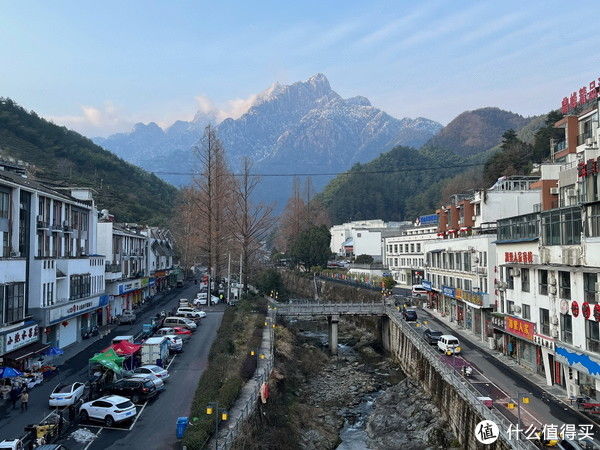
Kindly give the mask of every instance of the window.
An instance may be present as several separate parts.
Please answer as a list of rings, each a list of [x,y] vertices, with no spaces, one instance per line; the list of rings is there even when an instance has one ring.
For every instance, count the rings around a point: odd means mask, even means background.
[[[572,316],[568,314],[560,314],[560,321],[561,341],[568,343],[572,343]]]
[[[541,333],[547,336],[551,335],[550,334],[550,328],[549,309],[539,308],[540,323],[540,327]]]
[[[538,272],[539,282],[538,280],[539,294],[542,295],[548,295],[548,271],[546,270],[539,270]]]
[[[586,343],[587,349],[591,351],[596,353],[600,352],[600,323],[590,320],[586,320]]]
[[[515,314],[514,305],[514,301],[507,300],[507,310],[509,314]]]
[[[507,240],[511,240],[529,238],[539,238],[539,214],[535,213],[510,218],[498,220],[498,241]]]
[[[25,316],[25,283],[15,283],[2,286],[0,286],[0,289],[4,288],[4,303],[5,317],[4,319],[5,323],[14,322],[23,319]]]
[[[522,292],[529,292],[530,290],[530,274],[529,269],[525,268],[521,269],[521,288]]]
[[[8,219],[10,214],[10,195],[9,191],[1,190],[0,191],[0,218],[4,219]]]
[[[522,304],[522,315],[523,319],[530,320],[531,318],[531,310],[530,305],[524,304]]]
[[[507,289],[514,290],[514,278],[512,275],[512,270],[514,269],[507,267],[505,267],[506,278],[507,284]]]
[[[449,269],[454,269],[454,255],[451,253],[448,254],[449,265]]]
[[[582,226],[581,217],[581,211],[579,207],[569,207],[545,212],[541,214],[544,244],[549,245],[572,245],[579,244],[581,239]]]
[[[560,286],[559,292],[560,298],[565,299],[570,299],[571,295],[570,280],[570,272],[559,271],[559,288]]]
[[[80,275],[72,275],[70,278],[70,298],[71,300],[88,297],[90,296],[91,286],[91,278],[90,274],[84,274]]]
[[[416,245],[416,252],[420,253],[421,251],[421,245],[422,244],[418,243]]]
[[[596,303],[596,293],[597,273],[583,273],[584,287],[584,297],[586,302],[592,303]]]
[[[468,253],[464,253],[463,256],[463,265],[464,271],[470,272],[471,270],[471,261],[470,254]]]
[[[411,253],[414,253],[414,244],[411,243],[410,245],[410,249]]]
[[[588,217],[586,229],[586,235],[589,237],[595,237],[600,236],[600,204],[595,204],[588,207]]]
[[[409,244],[405,244],[404,247],[404,252],[407,253],[409,252]]]
[[[471,280],[466,280],[465,278],[464,283],[464,289],[468,291],[472,290],[472,284]]]
[[[394,244],[394,253],[398,253],[398,245],[396,244]]]

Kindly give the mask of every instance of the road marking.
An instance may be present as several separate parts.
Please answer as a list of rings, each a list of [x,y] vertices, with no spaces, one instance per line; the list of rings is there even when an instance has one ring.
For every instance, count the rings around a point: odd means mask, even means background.
[[[87,450],[92,444],[96,439],[101,432],[102,432],[103,428],[100,428],[96,434],[94,439],[90,440],[90,442],[85,446],[83,450]]]
[[[167,370],[169,369],[171,365],[174,361],[177,356],[178,355],[174,355],[170,362],[169,363],[166,368]]]
[[[145,402],[140,411],[136,416],[134,420],[128,430],[132,430],[136,423],[139,418],[140,417],[148,402]]]

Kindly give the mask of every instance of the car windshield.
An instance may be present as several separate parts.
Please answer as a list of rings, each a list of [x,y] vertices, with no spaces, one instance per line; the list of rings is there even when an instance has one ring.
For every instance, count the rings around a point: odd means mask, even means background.
[[[132,402],[128,400],[128,401],[117,404],[116,407],[120,409],[124,409],[129,408],[133,406],[133,404]]]
[[[430,335],[438,337],[442,335],[442,332],[438,331],[430,331]]]
[[[459,344],[458,340],[454,339],[449,339],[448,342],[449,345],[457,345]]]
[[[67,393],[71,392],[71,385],[60,385],[55,388],[54,393]]]

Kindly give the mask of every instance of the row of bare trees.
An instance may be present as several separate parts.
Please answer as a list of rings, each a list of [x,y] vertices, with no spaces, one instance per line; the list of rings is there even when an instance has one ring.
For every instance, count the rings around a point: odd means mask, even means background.
[[[244,158],[241,165],[241,173],[233,174],[228,167],[224,148],[217,136],[214,127],[207,126],[201,144],[195,150],[198,159],[199,169],[190,186],[182,190],[181,203],[175,219],[174,228],[181,254],[181,263],[187,268],[199,263],[206,266],[210,275],[219,279],[225,274],[228,254],[234,261],[241,260],[242,284],[245,293],[247,289],[250,269],[267,237],[275,225],[273,206],[254,201],[255,191],[261,179],[252,173],[252,163],[248,158]]]

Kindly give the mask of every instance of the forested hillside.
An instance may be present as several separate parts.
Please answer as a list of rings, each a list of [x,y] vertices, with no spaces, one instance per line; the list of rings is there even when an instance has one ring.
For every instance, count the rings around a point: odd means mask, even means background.
[[[55,182],[63,181],[65,185],[74,185],[92,187],[97,191],[95,198],[99,209],[108,208],[120,221],[139,222],[151,224],[162,224],[166,223],[178,195],[176,188],[164,182],[154,175],[128,163],[79,134],[64,127],[60,127],[39,117],[33,112],[29,112],[9,99],[0,99],[0,157],[10,156],[27,162],[35,166],[35,175],[40,179]]]

